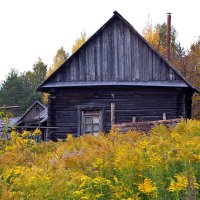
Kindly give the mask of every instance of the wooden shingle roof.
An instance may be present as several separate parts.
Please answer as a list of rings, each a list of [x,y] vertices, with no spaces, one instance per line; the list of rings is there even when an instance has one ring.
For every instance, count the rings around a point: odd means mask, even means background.
[[[50,76],[35,90],[40,91],[47,91],[51,88],[64,87],[73,87],[98,86],[113,85],[150,86],[173,87],[187,87],[195,91],[197,91],[182,75],[178,73],[176,69],[160,54],[135,30],[133,26],[116,11],[115,11],[112,17],[95,33],[73,54]]]

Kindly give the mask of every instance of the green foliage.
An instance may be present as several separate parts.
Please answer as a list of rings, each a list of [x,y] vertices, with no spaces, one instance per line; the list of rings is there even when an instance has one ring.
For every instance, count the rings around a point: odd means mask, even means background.
[[[54,61],[52,66],[51,66],[47,72],[45,77],[47,78],[57,69],[68,59],[69,55],[69,53],[65,51],[63,47],[62,47],[59,49],[58,50],[55,56],[53,61]],[[48,95],[49,97],[48,93],[43,93],[42,96],[42,100],[44,104],[47,104],[48,102]]]
[[[154,26],[156,27],[152,27],[152,24],[148,23],[144,29],[143,31],[143,35],[148,42],[164,57],[166,57],[166,37],[167,27],[166,23],[158,24]],[[182,47],[180,42],[177,39],[178,34],[174,26],[171,26],[171,30],[170,37],[171,35],[170,46],[171,46],[170,51],[170,61],[176,68],[178,70],[182,73],[183,73],[184,69],[183,70],[185,52],[183,47]]]
[[[57,52],[55,58],[54,56],[53,64],[49,69],[47,72],[46,77],[47,78],[56,70],[69,58],[69,53],[65,51],[63,47],[61,47]],[[72,48],[72,53],[73,53],[85,43],[87,39],[87,34],[85,32],[81,32],[81,37],[76,39],[75,43]],[[45,104],[49,103],[48,102],[48,95],[49,97],[48,93],[44,93],[42,97],[44,105]]]
[[[41,101],[41,94],[35,92],[36,87],[44,80],[47,66],[43,63],[41,59],[39,58],[33,66],[33,71],[30,71],[19,74],[17,70],[13,69],[10,71],[6,79],[3,83],[1,88],[0,89],[0,106],[10,106],[12,105],[19,106],[19,109],[13,109],[12,112],[15,116],[19,116],[24,113],[29,106],[33,104],[33,102],[37,100]]]
[[[46,77],[48,77],[59,67],[68,59],[69,55],[68,52],[67,54],[63,47],[62,47],[59,49],[58,50],[55,56],[53,62],[54,60],[52,67],[51,66],[47,72]]]
[[[28,81],[32,83],[33,84],[31,84],[34,90],[38,87],[38,85],[42,83],[43,82],[47,72],[47,65],[44,64],[41,58],[38,58],[38,59],[34,65],[33,66],[33,70],[32,72],[28,71],[26,74],[27,78],[28,76]]]
[[[76,52],[88,39],[88,37],[86,33],[87,32],[81,32],[81,36],[80,37],[76,39],[75,43],[72,47],[72,54]]]
[[[1,95],[0,101],[0,105],[2,106],[6,105],[7,106],[15,105],[20,106],[20,110],[13,110],[13,113],[17,115],[18,114],[20,114],[26,109],[27,105],[27,99],[26,95],[28,90],[27,87],[29,86],[25,85],[27,83],[25,74],[23,74],[19,75],[19,74],[16,70],[12,69],[11,70],[6,79],[3,83],[0,92],[0,97]]]
[[[185,58],[185,67],[186,77],[200,92],[200,38],[199,36],[198,40],[193,43],[190,48],[186,57]],[[200,119],[200,98],[199,94],[195,94],[193,98],[193,117],[199,119]]]
[[[199,142],[200,138],[200,121],[190,120],[188,121],[183,121],[174,128],[169,129],[163,126],[158,126],[154,127],[149,135],[136,132],[128,131],[125,135],[114,130],[105,136],[101,133],[96,137],[92,135],[84,135],[78,138],[68,135],[67,140],[63,142],[36,143],[30,137],[31,132],[25,132],[21,135],[15,132],[11,132],[11,140],[1,144],[0,167],[0,199],[8,199],[70,199],[74,200],[87,199],[129,199],[127,200],[136,199],[199,199],[200,197],[200,146]],[[39,134],[38,129],[35,133]]]
[[[187,53],[187,55],[184,50],[184,49],[181,45],[181,43],[177,40],[177,36],[178,34],[175,28],[172,25],[171,30],[171,61],[170,61],[174,67],[175,66],[178,71],[183,74],[183,76],[187,78],[188,81],[200,91],[200,38],[199,36],[198,40],[193,43]],[[166,55],[166,23],[158,24],[153,28],[151,24],[149,22],[145,28],[144,27],[143,34],[144,36],[151,45],[165,57]],[[192,108],[192,117],[196,119],[200,119],[200,98],[199,94],[195,94],[193,97]]]
[[[159,30],[160,45],[162,45],[165,49],[166,47],[166,33],[167,27],[166,23],[161,23],[163,24],[158,24],[154,27]],[[170,43],[173,49],[177,44],[176,45],[177,41],[177,36],[178,34],[175,28],[172,25],[171,30],[171,31],[170,35],[171,39]]]
[[[0,140],[8,139],[9,137],[9,127],[10,129],[9,124],[9,118],[12,117],[12,113],[8,112],[4,111],[6,110],[1,110],[0,113],[0,117],[1,125],[0,123],[1,127],[2,125],[0,135]]]

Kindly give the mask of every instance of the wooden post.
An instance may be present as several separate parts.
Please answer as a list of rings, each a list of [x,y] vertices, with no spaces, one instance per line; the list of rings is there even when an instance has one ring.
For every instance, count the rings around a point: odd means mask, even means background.
[[[163,120],[166,120],[166,113],[163,113]]]
[[[49,138],[49,130],[50,129],[46,128],[45,135],[45,142],[48,142]]]
[[[115,123],[115,103],[111,103],[111,129]]]
[[[136,117],[132,117],[132,123],[134,124],[136,121]]]

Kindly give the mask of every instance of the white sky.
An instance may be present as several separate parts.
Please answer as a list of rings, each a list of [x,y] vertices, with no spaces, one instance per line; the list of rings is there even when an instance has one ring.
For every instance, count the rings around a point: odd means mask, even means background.
[[[90,37],[95,32],[113,15],[113,11],[117,10],[118,12],[134,26],[137,31],[141,33],[147,21],[149,15],[153,24],[162,23],[166,21],[166,12],[172,12],[172,24],[178,32],[178,38],[182,45],[187,49],[200,35],[200,27],[199,23],[200,17],[200,0],[113,0],[40,0],[0,0],[0,82],[5,79],[11,68],[15,68],[20,72],[31,70],[33,65],[39,56],[50,67],[57,50],[62,46],[69,52],[75,40],[81,31],[85,30]]]

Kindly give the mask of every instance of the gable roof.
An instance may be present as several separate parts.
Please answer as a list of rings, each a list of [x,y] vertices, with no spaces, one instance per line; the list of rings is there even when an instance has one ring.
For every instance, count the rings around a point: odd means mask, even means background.
[[[36,116],[35,115],[34,119],[36,122],[39,118],[40,122],[41,123],[42,123],[46,121],[47,121],[48,115],[48,109],[46,106],[45,109]]]
[[[100,82],[99,84],[94,82],[91,85],[89,82],[82,85],[80,81],[76,84],[72,82],[63,83],[60,81],[53,84],[52,85],[51,79],[57,75],[65,66],[66,68],[68,63],[69,64],[73,59],[75,57],[85,48],[89,45],[90,42],[94,40],[97,36],[101,34],[105,28],[109,26],[114,20],[119,19],[129,27],[132,32],[139,37],[142,42],[144,43],[167,65],[180,80],[182,80],[182,83],[177,84],[176,80],[174,83],[172,80],[170,85],[169,83],[169,87],[188,87],[192,89],[194,91],[199,92],[192,85],[192,84],[187,81],[166,59],[149,44],[147,40],[142,37],[127,20],[122,17],[117,11],[115,11],[110,19],[95,33],[73,54],[56,70],[40,85],[38,87],[35,91],[41,91],[46,88],[60,87],[64,87],[69,86],[67,87],[76,86],[103,85],[107,84],[105,82]],[[144,85],[144,86],[148,85],[148,84],[140,82],[142,84],[137,83],[133,83],[131,84],[127,82],[127,85]],[[160,85],[156,82],[155,86],[166,86],[167,82],[163,85],[160,81]],[[108,84],[109,85],[116,85],[120,85],[114,81],[109,83]],[[154,87],[154,82],[149,84]],[[126,85],[126,82],[123,82],[123,85]]]
[[[46,107],[38,101],[37,101],[33,103],[29,109],[28,107],[28,110],[21,116],[23,117],[20,117],[16,123],[17,124],[21,123],[22,122],[24,117],[34,108],[34,105],[35,107],[37,103],[38,104],[43,108],[44,111],[46,108]],[[33,118],[34,120],[35,115]]]

